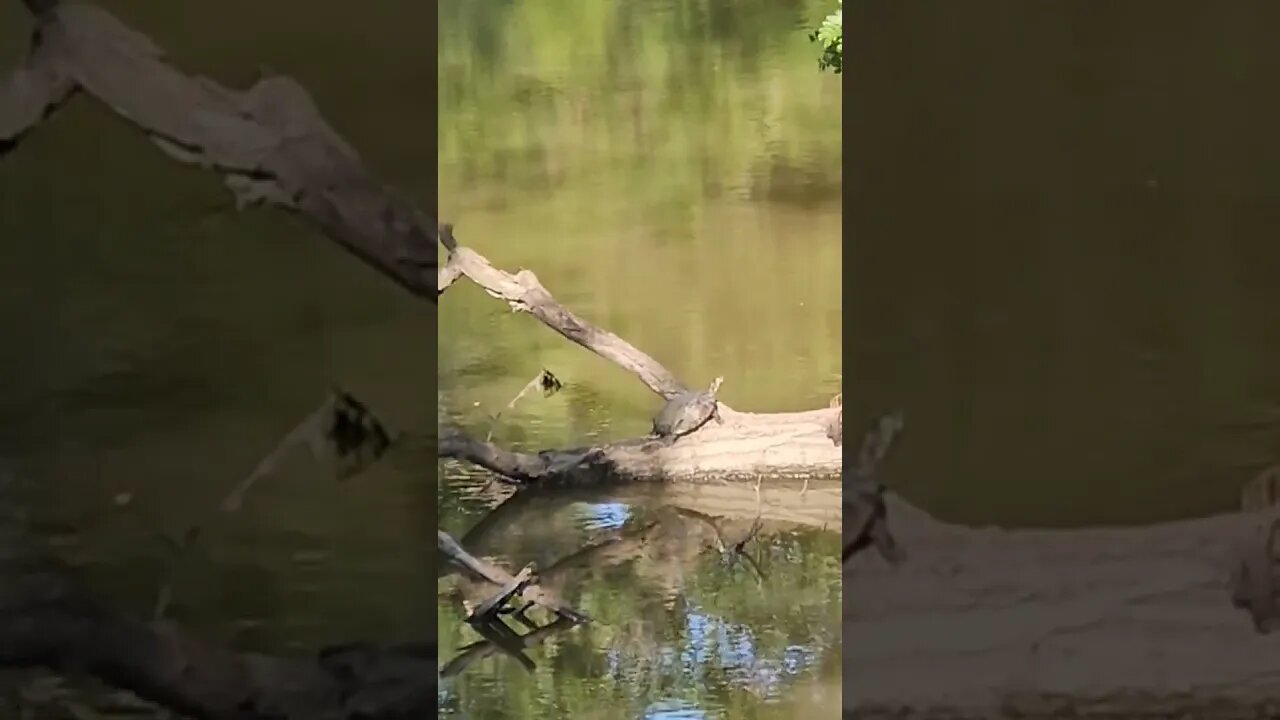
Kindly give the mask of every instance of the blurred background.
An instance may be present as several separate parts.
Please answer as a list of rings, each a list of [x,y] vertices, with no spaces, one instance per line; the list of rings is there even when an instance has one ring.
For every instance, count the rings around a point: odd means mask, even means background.
[[[1069,525],[1155,521],[1234,509],[1241,484],[1280,456],[1280,244],[1280,146],[1275,142],[1280,110],[1274,89],[1280,52],[1266,30],[1280,20],[1280,6],[1262,1],[1215,5],[1180,1],[1160,3],[911,4],[861,3],[851,7],[846,77],[852,109],[845,121],[849,157],[847,343],[856,383],[846,404],[858,418],[892,405],[905,409],[908,428],[886,467],[886,480],[912,500],[948,520],[978,523]]]

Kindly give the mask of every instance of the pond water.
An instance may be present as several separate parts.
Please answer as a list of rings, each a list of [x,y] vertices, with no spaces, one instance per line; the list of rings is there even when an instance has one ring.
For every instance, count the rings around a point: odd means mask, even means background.
[[[571,310],[642,348],[692,387],[725,376],[720,398],[736,409],[779,411],[824,407],[841,386],[841,88],[838,76],[820,73],[806,30],[831,10],[819,2],[656,0],[623,3],[542,1],[514,3],[447,0],[441,4],[440,203],[442,219],[456,224],[457,237],[505,269],[529,268]],[[729,718],[837,717],[839,712],[839,513],[836,493],[795,488],[765,499],[761,526],[736,561],[726,561],[717,548],[749,535],[757,511],[753,488],[616,490],[593,497],[543,496],[492,524],[483,520],[505,497],[463,466],[444,463],[438,501],[442,527],[472,550],[514,569],[532,561],[544,569],[591,544],[622,543],[561,577],[563,597],[595,621],[531,641],[522,659],[497,651],[462,621],[465,592],[454,575],[440,578],[440,662],[451,663],[439,694],[446,717]],[[441,302],[440,412],[451,421],[517,449],[566,447],[645,434],[662,401],[630,375],[462,282]],[[510,400],[544,368],[566,384],[558,394]],[[826,509],[825,517],[770,516],[789,504]]]
[[[1039,3],[996,9],[888,4],[851,5],[848,75],[855,111],[846,120],[847,153],[853,158],[846,214],[853,229],[847,277],[848,349],[858,382],[845,405],[859,419],[890,405],[905,409],[908,430],[886,466],[886,478],[914,502],[950,521],[1059,526],[1157,521],[1237,508],[1239,486],[1280,457],[1280,303],[1277,196],[1280,184],[1274,129],[1280,115],[1273,88],[1280,52],[1263,29],[1278,19],[1276,5],[1224,7],[1174,1],[1155,14],[1120,4]]]

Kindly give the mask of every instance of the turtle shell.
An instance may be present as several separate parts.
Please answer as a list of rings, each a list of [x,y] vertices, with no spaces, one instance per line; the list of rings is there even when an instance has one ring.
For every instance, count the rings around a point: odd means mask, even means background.
[[[654,420],[653,429],[655,434],[663,437],[685,435],[696,430],[715,416],[717,412],[717,402],[714,396],[705,392],[696,393],[690,392],[675,397],[665,405]]]

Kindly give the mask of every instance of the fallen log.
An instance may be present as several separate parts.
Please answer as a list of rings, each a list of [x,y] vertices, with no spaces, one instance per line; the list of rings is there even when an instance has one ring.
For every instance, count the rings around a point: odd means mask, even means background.
[[[531,669],[534,664],[523,652],[546,640],[551,636],[575,626],[574,622],[565,618],[558,618],[550,624],[535,627],[525,634],[517,634],[505,625],[499,623],[476,626],[477,631],[485,639],[461,648],[456,656],[441,668],[439,675],[441,680],[448,680],[454,678],[471,665],[498,652],[505,654],[517,660],[525,669]]]
[[[862,718],[1147,718],[1190,717],[1204,720],[1280,717],[1280,637],[1258,634],[1248,613],[1233,602],[1232,570],[1266,538],[1276,511],[1228,514],[1150,526],[1062,530],[979,528],[943,523],[890,492],[885,498],[895,535],[910,559],[894,567],[874,553],[862,553],[844,566],[844,691],[846,716]]]
[[[441,426],[438,449],[439,457],[461,459],[497,473],[502,480],[517,485],[585,486],[615,482],[706,482],[751,481],[766,477],[771,481],[839,478],[841,470],[841,452],[824,436],[828,410],[787,413],[739,413],[721,408],[724,425],[710,423],[673,444],[643,438],[623,440],[586,447],[528,453],[506,450],[493,443],[481,441],[452,426]]]

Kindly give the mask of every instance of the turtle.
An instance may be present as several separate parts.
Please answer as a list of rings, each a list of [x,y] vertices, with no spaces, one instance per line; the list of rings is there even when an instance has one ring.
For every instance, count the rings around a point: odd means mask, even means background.
[[[843,434],[842,415],[842,393],[833,397],[828,406],[837,411],[827,425],[826,436],[838,447],[842,445]]]
[[[885,560],[896,565],[905,560],[905,555],[889,531],[887,521],[887,510],[883,495],[886,488],[882,483],[866,480],[854,480],[851,494],[844,502],[844,521],[848,526],[852,539],[844,548],[842,554],[842,564],[867,547],[873,544]]]
[[[1257,528],[1260,535],[1241,539],[1237,549],[1238,555],[1231,573],[1231,601],[1233,606],[1247,611],[1252,619],[1255,631],[1259,634],[1269,634],[1274,627],[1275,620],[1280,617],[1280,607],[1277,603],[1277,580],[1276,576],[1277,542],[1280,537],[1280,519],[1274,519],[1266,526]]]
[[[846,537],[853,538],[845,545],[842,555],[842,564],[873,543],[884,559],[893,564],[901,563],[906,557],[890,533],[888,527],[886,505],[884,499],[885,486],[875,479],[876,469],[886,454],[896,434],[901,431],[905,421],[900,413],[895,412],[882,417],[874,428],[865,436],[856,461],[852,466],[846,466],[843,485]]]
[[[716,394],[723,381],[723,377],[716,377],[706,392],[687,391],[670,399],[653,420],[653,435],[666,440],[670,443],[683,436],[692,433],[713,419],[718,423],[723,423],[718,410]]]

